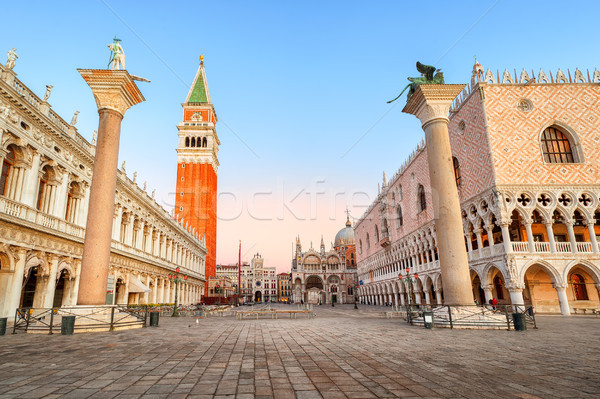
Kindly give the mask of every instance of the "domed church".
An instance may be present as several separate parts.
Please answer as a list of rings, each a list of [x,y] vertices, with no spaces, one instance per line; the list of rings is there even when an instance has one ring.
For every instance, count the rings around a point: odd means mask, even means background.
[[[311,247],[303,253],[299,236],[296,240],[296,250],[292,265],[293,300],[297,303],[325,304],[350,303],[355,303],[355,292],[358,282],[357,275],[354,230],[348,216],[345,226],[337,234],[330,250],[326,252],[324,241],[322,237],[319,252]]]

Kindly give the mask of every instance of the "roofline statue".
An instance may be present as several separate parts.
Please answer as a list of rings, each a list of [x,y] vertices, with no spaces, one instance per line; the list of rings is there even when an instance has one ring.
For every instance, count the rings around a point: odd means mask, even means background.
[[[411,97],[414,93],[419,85],[424,84],[444,84],[444,79],[443,74],[440,69],[436,69],[435,67],[422,64],[417,61],[416,66],[417,70],[421,73],[421,77],[413,78],[409,77],[408,79],[411,83],[408,84],[397,97],[386,103],[391,103],[398,99],[408,88],[409,90],[407,97],[407,102]]]

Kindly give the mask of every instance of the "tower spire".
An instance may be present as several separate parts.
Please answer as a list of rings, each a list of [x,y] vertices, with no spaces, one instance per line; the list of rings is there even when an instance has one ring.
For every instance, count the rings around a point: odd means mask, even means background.
[[[204,55],[200,55],[200,63],[196,74],[185,101],[187,104],[192,103],[200,103],[211,104],[210,94],[207,83],[204,65]]]

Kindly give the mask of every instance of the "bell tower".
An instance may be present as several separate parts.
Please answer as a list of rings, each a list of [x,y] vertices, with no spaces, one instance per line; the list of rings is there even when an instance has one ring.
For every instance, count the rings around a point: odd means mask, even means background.
[[[203,56],[200,56],[200,64],[193,83],[183,104],[183,120],[178,125],[178,146],[177,187],[175,203],[175,214],[199,234],[206,237],[206,244],[207,250],[205,276],[207,282],[209,276],[216,276],[217,195],[217,189],[218,151],[220,143],[216,130],[217,117],[211,99],[206,79]]]

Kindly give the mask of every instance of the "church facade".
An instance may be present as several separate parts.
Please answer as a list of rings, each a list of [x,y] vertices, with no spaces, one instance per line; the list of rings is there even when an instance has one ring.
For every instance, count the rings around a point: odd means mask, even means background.
[[[495,299],[501,304],[531,304],[536,311],[567,314],[580,309],[599,308],[600,256],[597,238],[600,234],[600,72],[558,71],[555,75],[541,71],[536,77],[523,70],[520,75],[505,72],[496,75],[475,64],[471,83],[455,101],[449,115],[449,131],[456,179],[462,211],[465,248],[468,254],[474,301],[480,304]],[[408,158],[388,183],[385,178],[379,194],[355,226],[361,302],[375,304],[443,304],[443,292],[436,245],[436,222],[432,214],[436,199],[430,188],[428,162],[423,142]]]
[[[69,124],[52,110],[47,100],[51,91],[42,99],[18,79],[13,69],[0,65],[0,317],[14,317],[17,307],[46,308],[76,304],[91,180],[96,147],[79,134],[75,126],[76,116]],[[127,175],[124,164],[117,172],[117,187],[107,297],[107,304],[174,303],[175,285],[169,277],[178,267],[188,278],[179,285],[179,302],[185,304],[198,303],[204,292],[206,247],[201,235],[174,218],[155,201],[154,196],[137,185],[135,172],[132,179]]]
[[[303,253],[299,236],[297,237],[295,256],[292,262],[291,280],[292,284],[292,300],[296,303],[323,304],[348,303],[355,303],[355,287],[357,283],[354,230],[348,217],[345,227],[337,233],[331,249],[327,251],[322,237],[319,252],[311,247]]]

